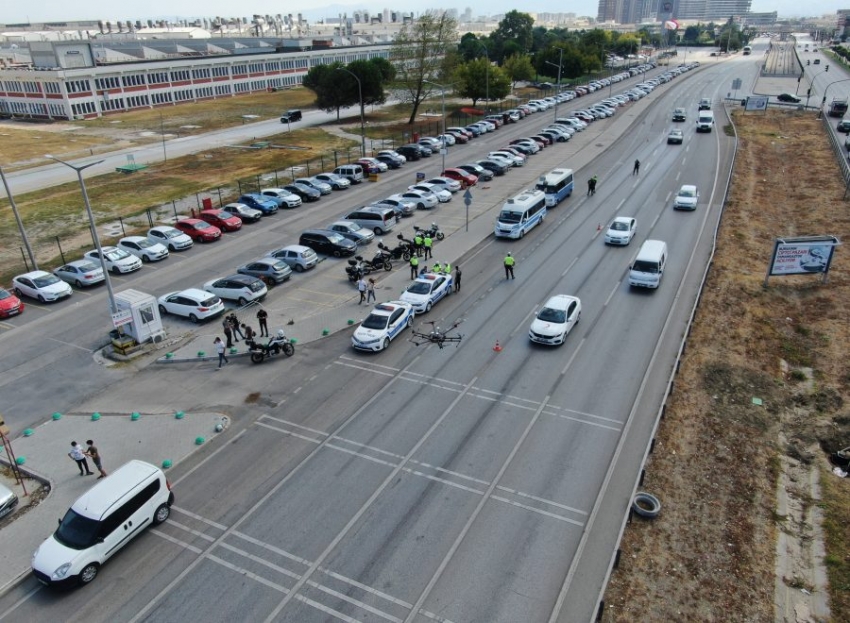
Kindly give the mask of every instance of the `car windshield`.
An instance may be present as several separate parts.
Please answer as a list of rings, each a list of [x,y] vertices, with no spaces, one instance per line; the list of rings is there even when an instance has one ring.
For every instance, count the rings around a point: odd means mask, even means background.
[[[55,539],[63,545],[72,549],[79,550],[83,550],[89,548],[97,541],[100,522],[83,516],[76,513],[73,509],[69,509],[62,520],[59,527],[54,534]]]
[[[142,248],[149,248],[153,246],[153,243],[146,239],[142,238],[135,241],[138,246]]]
[[[204,222],[198,222],[191,225],[195,229],[201,230],[205,229],[209,227],[209,225]]]
[[[183,235],[179,230],[173,229],[169,229],[161,232],[169,239],[174,238]]]
[[[3,300],[11,297],[12,296],[8,291],[4,289],[0,289],[0,300]]]
[[[610,228],[611,230],[620,231],[627,231],[628,229],[628,224],[624,222],[616,221],[614,222],[613,222]]]
[[[107,259],[111,261],[115,261],[119,260],[124,259],[130,255],[126,251],[118,249],[111,251],[103,253]]]
[[[695,191],[691,189],[682,189],[681,191],[680,189],[679,197],[688,198],[693,198],[695,195]]]
[[[637,272],[650,273],[657,273],[658,265],[654,262],[636,260],[633,265],[631,269]]]
[[[389,317],[385,315],[371,313],[361,324],[362,328],[381,330],[386,328],[388,323]]]
[[[503,210],[500,214],[499,221],[503,223],[520,223],[522,218],[522,213],[517,211],[507,210]]]
[[[340,234],[328,234],[328,239],[331,243],[335,244],[339,244],[345,240],[347,240]]]
[[[407,288],[407,292],[414,294],[429,294],[432,286],[430,282],[422,281],[416,281]]]
[[[556,323],[565,323],[566,319],[566,314],[565,310],[562,310],[545,307],[540,310],[537,316],[537,319],[542,321]]]
[[[34,278],[33,280],[36,287],[41,288],[55,284],[59,282],[59,278],[52,274]]]

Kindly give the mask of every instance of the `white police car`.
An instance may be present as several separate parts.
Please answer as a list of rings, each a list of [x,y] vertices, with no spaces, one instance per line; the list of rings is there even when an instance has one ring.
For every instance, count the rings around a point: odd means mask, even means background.
[[[447,275],[431,273],[426,273],[410,284],[400,296],[400,300],[411,304],[417,313],[424,313],[430,311],[434,304],[446,296],[450,295],[453,290],[453,279],[451,275]]]
[[[361,323],[352,336],[352,345],[354,349],[377,352],[388,348],[391,341],[406,328],[412,326],[415,313],[412,304],[402,301],[391,301],[376,305],[370,314]]]

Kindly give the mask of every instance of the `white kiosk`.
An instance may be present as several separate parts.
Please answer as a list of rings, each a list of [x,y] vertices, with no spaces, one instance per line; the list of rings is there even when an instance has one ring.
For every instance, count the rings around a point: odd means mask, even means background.
[[[113,315],[113,323],[118,334],[132,337],[137,345],[149,341],[157,343],[164,339],[165,333],[155,297],[151,295],[132,289],[128,289],[115,295],[118,312]]]

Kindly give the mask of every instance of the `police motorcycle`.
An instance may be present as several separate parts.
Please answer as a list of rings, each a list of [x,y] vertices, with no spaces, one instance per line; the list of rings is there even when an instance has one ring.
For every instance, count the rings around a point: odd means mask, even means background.
[[[396,247],[390,248],[381,242],[378,243],[378,248],[390,254],[391,259],[402,259],[405,261],[409,261],[411,254],[412,241],[409,241],[403,238],[402,234],[398,234],[397,237],[400,242]]]
[[[440,230],[438,224],[433,221],[429,229],[423,229],[416,225],[413,226],[415,231],[418,235],[430,237],[439,241],[442,241],[445,237],[444,233]]]
[[[257,343],[256,340],[246,341],[250,354],[251,361],[254,363],[261,363],[268,358],[275,357],[282,354],[290,358],[294,353],[294,346],[287,338],[283,329],[279,329],[274,337],[265,345]]]

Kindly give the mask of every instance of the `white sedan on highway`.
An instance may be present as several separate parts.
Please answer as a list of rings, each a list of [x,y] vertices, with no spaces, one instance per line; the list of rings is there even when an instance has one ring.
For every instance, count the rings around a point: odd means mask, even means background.
[[[610,224],[606,232],[604,240],[606,244],[625,246],[629,244],[636,234],[636,218],[621,216],[614,219]]]
[[[581,313],[581,303],[579,298],[572,296],[561,294],[551,297],[541,308],[532,322],[529,332],[529,337],[532,342],[548,345],[556,345],[563,344],[568,334],[579,321]]]

